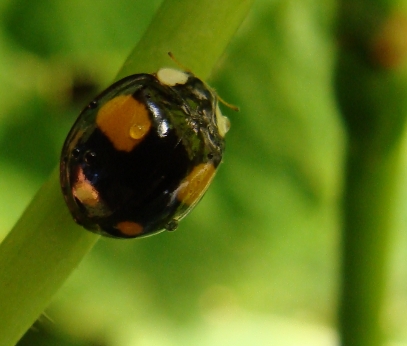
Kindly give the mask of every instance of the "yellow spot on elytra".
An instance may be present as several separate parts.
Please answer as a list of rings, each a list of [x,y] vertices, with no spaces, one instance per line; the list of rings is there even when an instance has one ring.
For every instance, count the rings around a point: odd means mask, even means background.
[[[129,236],[134,236],[142,234],[143,230],[143,227],[139,224],[135,222],[129,221],[123,221],[118,223],[115,227],[116,228],[124,235]]]
[[[96,122],[100,130],[108,137],[110,141],[117,150],[130,152],[138,144],[139,144],[148,133],[152,125],[150,119],[148,111],[145,105],[132,97],[132,95],[120,95],[109,101],[101,107],[97,115]]]
[[[182,182],[178,191],[177,197],[179,201],[187,205],[191,206],[198,202],[208,187],[215,174],[215,167],[210,163],[203,163],[194,167],[190,174]]]

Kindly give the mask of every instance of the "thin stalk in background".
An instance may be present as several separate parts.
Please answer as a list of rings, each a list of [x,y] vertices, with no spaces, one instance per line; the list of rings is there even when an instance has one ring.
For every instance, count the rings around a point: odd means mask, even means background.
[[[0,346],[13,346],[44,310],[56,292],[100,237],[87,231],[74,223],[65,205],[60,191],[58,169],[54,170],[48,181],[40,190],[15,226],[0,246]],[[202,0],[197,2],[186,0],[177,1],[167,0],[161,6],[144,36],[127,59],[117,78],[140,72],[153,72],[164,65],[173,64],[166,53],[171,50],[177,58],[202,78],[207,78],[210,72],[250,9],[253,0],[226,0],[222,1]]]
[[[389,256],[388,245],[394,229],[395,205],[397,198],[401,159],[400,155],[407,114],[407,47],[404,40],[407,35],[407,13],[403,13],[398,3],[394,1],[341,0],[338,28],[340,46],[336,78],[336,90],[339,103],[348,133],[348,148],[345,179],[343,209],[344,217],[342,251],[341,288],[339,307],[339,330],[343,346],[382,346],[384,341],[384,334],[381,321],[387,277],[387,271]]]

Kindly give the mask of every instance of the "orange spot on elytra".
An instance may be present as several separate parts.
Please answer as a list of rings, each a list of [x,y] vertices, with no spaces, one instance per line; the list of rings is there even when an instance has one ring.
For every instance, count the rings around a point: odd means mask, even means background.
[[[90,181],[87,180],[83,172],[82,168],[79,168],[77,181],[75,183],[72,190],[73,194],[80,202],[86,206],[94,207],[100,202],[99,195],[97,191],[93,186]]]
[[[395,68],[404,62],[407,56],[407,17],[399,13],[395,13],[388,18],[381,26],[377,34],[373,37],[372,46],[372,57],[374,62],[385,68]]]
[[[132,97],[132,95],[120,95],[109,101],[101,107],[97,115],[96,122],[100,130],[105,134],[116,149],[122,151],[131,151],[136,145],[142,141],[149,131],[152,125],[150,119],[148,111],[145,105]]]
[[[115,227],[116,228],[124,235],[129,236],[134,236],[142,234],[143,230],[143,227],[139,224],[135,222],[129,221],[123,221],[118,223]]]
[[[210,163],[203,163],[194,167],[190,174],[187,176],[181,184],[177,196],[178,200],[185,204],[190,205],[194,205],[201,198],[203,194],[206,190],[214,176],[215,172],[215,167]]]

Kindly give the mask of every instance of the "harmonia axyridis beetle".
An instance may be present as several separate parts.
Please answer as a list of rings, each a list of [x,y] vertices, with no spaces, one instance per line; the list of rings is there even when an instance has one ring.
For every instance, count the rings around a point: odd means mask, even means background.
[[[63,194],[70,212],[77,223],[96,233],[117,238],[131,238],[148,235],[164,230],[174,230],[182,218],[195,206],[205,193],[222,159],[224,148],[224,137],[229,127],[229,120],[220,113],[217,94],[206,84],[191,73],[163,67],[155,74],[135,74],[118,81],[93,100],[81,113],[67,137],[61,154],[60,175]]]

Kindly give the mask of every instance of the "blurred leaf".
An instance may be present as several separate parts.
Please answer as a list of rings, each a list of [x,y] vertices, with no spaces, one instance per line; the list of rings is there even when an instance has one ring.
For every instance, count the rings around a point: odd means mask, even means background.
[[[26,49],[44,57],[49,57],[56,54],[78,52],[83,55],[89,52],[117,49],[122,50],[129,50],[141,35],[148,24],[154,12],[161,1],[157,0],[147,2],[139,1],[123,1],[113,3],[109,0],[94,1],[90,0],[57,1],[49,0],[34,2],[23,0],[15,0],[10,2],[6,16],[6,27],[11,36]],[[128,28],[133,28],[136,20],[139,32],[129,32]]]

